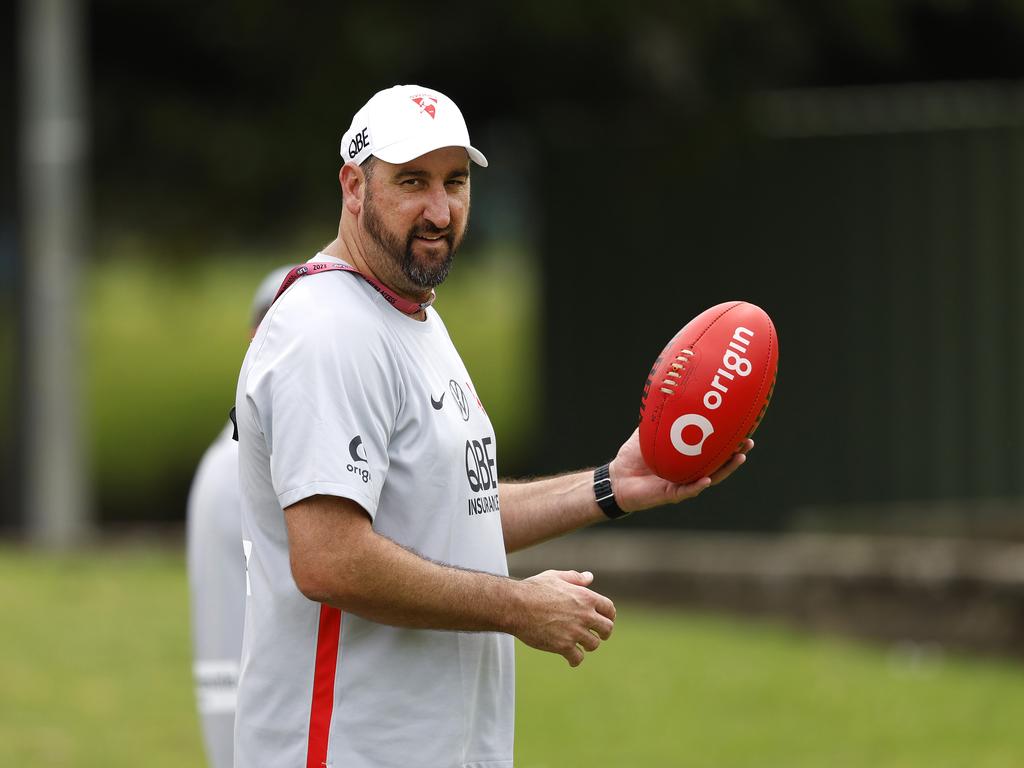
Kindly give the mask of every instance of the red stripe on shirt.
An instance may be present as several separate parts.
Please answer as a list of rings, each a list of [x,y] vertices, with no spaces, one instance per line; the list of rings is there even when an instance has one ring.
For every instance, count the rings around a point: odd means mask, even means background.
[[[322,768],[326,765],[330,730],[334,701],[334,689],[340,639],[342,613],[339,609],[322,604],[320,612],[310,717],[306,768]]]

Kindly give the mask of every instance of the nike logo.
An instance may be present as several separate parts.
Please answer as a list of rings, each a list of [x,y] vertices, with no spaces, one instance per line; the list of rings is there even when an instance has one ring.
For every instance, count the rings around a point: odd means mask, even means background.
[[[446,393],[443,392],[439,400],[435,400],[431,394],[430,398],[432,407],[436,410],[441,410],[443,406],[444,398]]]

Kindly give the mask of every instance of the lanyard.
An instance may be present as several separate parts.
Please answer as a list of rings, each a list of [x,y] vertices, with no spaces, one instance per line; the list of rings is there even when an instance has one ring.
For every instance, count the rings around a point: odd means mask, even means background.
[[[292,269],[285,277],[275,297],[274,302],[295,282],[300,278],[309,275],[318,274],[330,271],[343,271],[353,273],[361,277],[373,287],[394,307],[405,314],[412,315],[424,310],[434,302],[435,295],[432,290],[430,299],[422,304],[405,299],[399,296],[382,283],[372,277],[365,275],[353,267],[345,264],[317,262],[310,262]]]
[[[430,300],[421,304],[401,298],[386,286],[375,279],[363,274],[353,267],[343,264],[316,262],[310,262],[291,269],[285,277],[272,303],[276,302],[285,291],[289,287],[301,277],[332,271],[343,271],[353,273],[361,277],[377,290],[392,306],[406,314],[411,315],[424,310],[432,304],[436,296],[432,290]],[[238,441],[238,431],[235,406],[228,413],[233,426],[232,440]]]

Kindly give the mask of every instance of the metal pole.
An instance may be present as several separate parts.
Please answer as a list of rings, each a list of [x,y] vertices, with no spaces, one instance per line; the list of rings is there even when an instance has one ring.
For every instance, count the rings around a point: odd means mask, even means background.
[[[84,91],[85,59],[82,9],[79,0],[23,0],[21,4],[21,152],[22,236],[25,283],[22,341],[25,365],[22,391],[25,459],[25,518],[31,540],[49,548],[67,548],[81,541],[90,527],[81,447],[79,342],[77,330],[80,318],[77,291],[80,268],[86,254],[85,197],[86,100]]]

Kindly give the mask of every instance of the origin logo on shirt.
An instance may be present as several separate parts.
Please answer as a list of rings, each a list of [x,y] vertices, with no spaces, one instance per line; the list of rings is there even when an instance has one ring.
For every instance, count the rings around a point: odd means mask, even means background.
[[[359,467],[355,465],[359,463],[368,463],[362,443],[362,439],[359,434],[349,443],[349,452],[353,462],[347,465],[346,469],[354,474],[358,477],[365,483],[369,482],[371,475],[369,469]],[[362,455],[359,453],[362,448]]]

